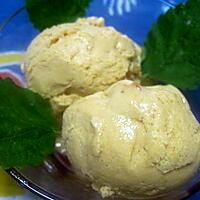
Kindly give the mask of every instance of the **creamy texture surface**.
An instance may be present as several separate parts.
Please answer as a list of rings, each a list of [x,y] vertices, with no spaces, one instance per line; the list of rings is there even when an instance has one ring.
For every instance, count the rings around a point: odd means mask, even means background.
[[[66,95],[65,100],[68,98],[67,102],[71,101],[73,95],[85,96],[105,89],[117,81],[123,79],[137,79],[140,75],[140,55],[141,51],[137,44],[136,44],[126,36],[121,34],[113,28],[104,26],[104,22],[103,18],[98,18],[92,17],[90,18],[83,18],[74,23],[61,24],[45,30],[34,39],[28,48],[23,66],[26,76],[28,87],[44,96],[45,97],[50,98],[61,95]],[[62,101],[63,96],[60,101]]]
[[[124,80],[116,83],[106,90],[83,98],[77,101],[64,111],[62,135],[66,147],[67,155],[73,166],[76,173],[90,180],[94,189],[100,192],[104,196],[108,196],[114,194],[118,194],[126,197],[141,196],[147,196],[161,193],[173,189],[189,180],[195,173],[199,165],[200,135],[199,124],[193,115],[186,100],[179,90],[172,86],[160,86],[142,87],[133,81]]]

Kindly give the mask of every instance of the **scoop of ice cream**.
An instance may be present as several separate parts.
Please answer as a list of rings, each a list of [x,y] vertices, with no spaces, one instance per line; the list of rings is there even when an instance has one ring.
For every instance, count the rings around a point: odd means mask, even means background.
[[[90,18],[79,19],[77,22],[73,23],[62,24],[45,30],[34,39],[28,48],[23,66],[26,76],[28,87],[46,97],[49,98],[60,95],[75,95],[84,96],[105,89],[117,81],[123,79],[130,78],[134,79],[140,76],[140,49],[137,44],[133,43],[127,36],[123,35],[111,27],[105,27],[103,18],[98,18],[92,17]]]
[[[83,98],[77,101],[65,110],[63,117],[63,122],[62,135],[66,148],[66,153],[73,166],[76,173],[90,180],[94,188],[104,196],[115,194],[121,195],[127,197],[146,196],[157,195],[175,188],[183,184],[191,178],[195,173],[199,165],[200,135],[199,124],[193,115],[186,100],[179,90],[172,86],[159,86],[143,87],[131,81],[125,80],[116,83],[108,89]]]
[[[77,100],[81,98],[80,96],[75,94],[71,94],[67,95],[63,94],[63,95],[56,96],[51,98],[50,101],[50,103],[52,107],[56,118],[61,125],[62,122],[62,114],[66,108],[76,101]]]

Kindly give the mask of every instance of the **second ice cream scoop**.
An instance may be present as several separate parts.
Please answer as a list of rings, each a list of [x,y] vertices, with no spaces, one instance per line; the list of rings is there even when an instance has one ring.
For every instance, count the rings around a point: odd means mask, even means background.
[[[195,173],[199,166],[200,154],[200,133],[199,124],[193,115],[186,100],[179,90],[172,86],[161,86],[143,87],[131,81],[125,80],[116,83],[103,92],[99,92],[81,99],[72,104],[64,113],[63,118],[63,127],[62,134],[66,147],[67,155],[73,166],[76,173],[90,180],[94,188],[104,196],[108,196],[114,194],[121,195],[129,198],[139,196],[146,197],[154,195],[158,195],[171,190],[187,182]]]

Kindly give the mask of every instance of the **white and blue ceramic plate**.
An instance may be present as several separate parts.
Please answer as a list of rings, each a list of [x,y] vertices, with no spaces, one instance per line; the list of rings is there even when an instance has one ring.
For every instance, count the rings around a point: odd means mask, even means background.
[[[145,38],[152,24],[160,14],[165,12],[170,8],[183,1],[179,0],[93,0],[90,5],[87,11],[87,16],[97,16],[104,17],[107,25],[113,26],[122,33],[126,34],[135,41],[141,45],[142,45]],[[101,200],[102,198],[88,186],[77,178],[68,170],[61,163],[54,155],[47,160],[41,166],[28,168],[19,170],[15,169],[12,169],[8,171],[22,186],[28,189],[44,199],[49,199],[82,200]],[[10,77],[20,85],[25,85],[24,76],[20,69],[21,56],[26,49],[31,40],[40,32],[35,29],[29,20],[28,15],[25,9],[21,9],[24,5],[24,1],[0,0],[0,23],[4,21],[11,14],[18,10],[17,14],[15,17],[8,21],[7,25],[0,29],[0,77]],[[189,200],[200,200],[200,194],[198,192],[200,188],[200,173],[195,179],[184,187],[166,194],[168,196],[156,198],[162,200],[160,199],[172,200],[186,198]],[[197,119],[200,120],[200,108],[199,104],[200,100],[200,89],[193,91],[183,91],[186,96]]]

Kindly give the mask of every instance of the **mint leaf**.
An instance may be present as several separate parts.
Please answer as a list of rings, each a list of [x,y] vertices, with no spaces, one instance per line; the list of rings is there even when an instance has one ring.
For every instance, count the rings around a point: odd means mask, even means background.
[[[53,153],[58,127],[55,118],[54,120],[53,112],[47,100],[44,100],[40,95],[33,92],[29,90],[24,88],[20,88],[14,85],[9,79],[3,80],[1,78],[0,83],[0,166],[4,168],[15,167],[21,167],[31,165],[36,165],[40,163],[47,155]]]
[[[189,0],[186,4],[182,4],[178,5],[175,9],[171,9],[165,14],[160,16],[156,24],[153,25],[151,30],[149,33],[144,45],[145,47],[145,58],[142,64],[142,70],[144,75],[150,78],[166,83],[172,84],[180,88],[185,89],[192,89],[197,87],[200,83],[200,36],[200,0]]]
[[[34,26],[40,30],[62,23],[71,22],[75,21],[78,17],[86,16],[85,15],[85,11],[87,7],[89,4],[90,0],[39,0],[26,0],[26,7],[29,14],[29,17]]]

